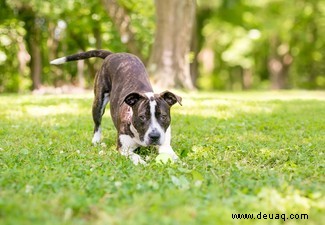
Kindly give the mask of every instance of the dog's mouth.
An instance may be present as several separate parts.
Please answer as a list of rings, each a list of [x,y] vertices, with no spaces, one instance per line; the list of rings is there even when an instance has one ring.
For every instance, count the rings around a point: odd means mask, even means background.
[[[162,145],[163,141],[163,137],[156,138],[152,138],[148,137],[145,142],[146,145],[149,146],[158,146]]]
[[[149,141],[148,145],[155,146],[160,145],[160,140],[149,140]]]

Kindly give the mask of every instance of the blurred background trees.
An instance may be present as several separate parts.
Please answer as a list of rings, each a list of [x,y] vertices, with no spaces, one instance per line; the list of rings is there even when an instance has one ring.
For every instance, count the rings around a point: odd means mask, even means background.
[[[281,89],[288,88],[325,89],[325,2],[321,0],[213,0],[95,0],[91,1],[81,0],[50,0],[46,1],[36,0],[0,0],[0,92],[20,92],[51,86],[73,85],[87,88],[91,86],[96,71],[101,64],[101,59],[92,59],[63,65],[62,67],[50,66],[49,61],[57,57],[92,49],[106,49],[116,52],[129,52],[135,54],[144,61],[153,80],[162,86],[190,89],[195,87],[206,90]]]

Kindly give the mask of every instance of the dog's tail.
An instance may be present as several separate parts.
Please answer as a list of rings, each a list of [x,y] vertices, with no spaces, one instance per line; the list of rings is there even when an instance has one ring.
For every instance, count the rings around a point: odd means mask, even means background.
[[[50,64],[57,65],[62,64],[66,62],[80,60],[96,57],[104,59],[109,55],[113,54],[112,52],[104,50],[93,50],[85,52],[84,52],[71,55],[52,60],[50,63]]]

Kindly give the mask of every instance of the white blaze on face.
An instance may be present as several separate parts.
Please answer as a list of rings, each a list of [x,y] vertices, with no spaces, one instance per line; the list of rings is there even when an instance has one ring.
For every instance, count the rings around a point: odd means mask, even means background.
[[[144,142],[147,144],[151,143],[150,142],[149,134],[154,131],[158,132],[160,135],[160,139],[158,145],[160,145],[165,142],[164,141],[165,137],[165,133],[163,129],[157,120],[156,116],[155,115],[157,103],[154,99],[154,93],[150,92],[144,94],[149,98],[150,102],[149,101],[150,107],[151,121],[148,129],[144,137]]]

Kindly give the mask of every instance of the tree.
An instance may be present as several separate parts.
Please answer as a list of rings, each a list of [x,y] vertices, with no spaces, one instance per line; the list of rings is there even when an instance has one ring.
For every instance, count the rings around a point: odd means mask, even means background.
[[[1,0],[0,8],[0,92],[17,92],[38,88],[42,85],[59,87],[66,84],[81,85],[85,80],[85,87],[91,87],[94,73],[103,61],[92,59],[57,67],[50,66],[48,62],[54,58],[81,51],[102,48],[117,52],[130,52],[140,57],[147,67],[154,81],[164,88],[174,87],[191,89],[195,86],[204,89],[227,89],[238,90],[256,88],[308,88],[325,88],[324,64],[325,52],[325,26],[322,26],[325,18],[325,0],[296,0],[278,1],[270,0],[258,1],[220,0],[216,1],[206,0],[113,0],[92,1],[74,0],[64,5],[58,0]],[[194,74],[199,67],[199,77]],[[196,61],[197,56],[199,65]]]
[[[156,84],[162,88],[178,88],[193,89],[194,87],[190,72],[190,48],[195,18],[196,2],[195,0],[155,0],[156,12],[156,30],[155,39],[148,65],[149,72],[153,77]]]
[[[24,22],[25,20],[25,25],[26,33],[25,38],[30,56],[30,67],[32,83],[32,88],[33,90],[41,88],[42,61],[41,48],[41,27],[42,19],[37,17],[35,12],[32,7],[24,3],[19,9],[19,15]]]
[[[324,50],[325,42],[322,36],[325,32],[322,22],[325,15],[325,2],[318,0],[298,0],[276,1],[271,0],[259,1],[231,1],[225,0],[221,1],[199,0],[198,14],[208,15],[201,29],[205,38],[201,53],[201,71],[200,86],[208,88],[231,89],[264,88],[268,87],[272,89],[295,88],[325,88],[324,69]],[[208,66],[210,58],[214,58],[213,66]],[[207,8],[214,12],[209,15],[205,12]],[[213,57],[205,53],[213,53]],[[210,67],[209,71],[204,69]]]
[[[32,89],[39,89],[41,86],[42,63],[41,38],[41,27],[43,23],[43,19],[39,17],[37,13],[34,9],[33,4],[27,1],[11,1],[11,6],[17,10],[19,20],[24,21],[24,27],[26,31],[24,38],[26,43],[27,49],[30,55],[30,72],[32,83]]]
[[[143,11],[131,20],[131,13],[136,14],[135,9],[140,7],[148,7],[148,1],[132,1],[102,0],[102,1],[107,12],[113,22],[121,37],[122,42],[125,43],[129,51],[137,56],[146,64],[150,74],[153,78],[155,83],[160,86],[166,88],[171,88],[176,87],[180,88],[193,89],[194,87],[190,72],[190,51],[195,19],[195,13],[196,5],[195,0],[159,0],[155,1],[156,15],[156,32],[154,42],[152,46],[148,64],[146,55],[142,51],[143,46],[148,45],[148,39],[144,40],[138,37],[147,30],[142,26],[140,32],[136,34],[135,29],[137,21],[133,21],[140,14],[146,14]],[[150,17],[150,15],[145,16]]]

